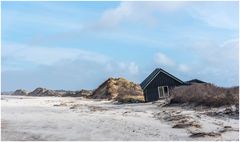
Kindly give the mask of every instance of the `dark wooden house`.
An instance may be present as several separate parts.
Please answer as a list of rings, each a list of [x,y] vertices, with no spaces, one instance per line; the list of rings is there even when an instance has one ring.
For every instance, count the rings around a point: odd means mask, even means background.
[[[144,97],[146,102],[155,101],[161,98],[163,98],[167,96],[169,96],[169,90],[175,87],[175,86],[184,85],[185,85],[185,83],[179,79],[167,72],[160,68],[157,68],[140,84],[144,92]]]

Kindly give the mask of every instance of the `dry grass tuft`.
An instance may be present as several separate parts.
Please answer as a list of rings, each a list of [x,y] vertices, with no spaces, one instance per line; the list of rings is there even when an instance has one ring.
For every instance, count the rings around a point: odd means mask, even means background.
[[[183,86],[177,87],[170,91],[171,99],[171,103],[191,103],[197,105],[202,105],[216,107],[228,105],[239,105],[239,87],[235,87],[229,88],[218,87],[212,84],[192,84],[194,85],[187,86]]]
[[[107,80],[98,87],[89,98],[100,99],[104,99],[113,100],[124,103],[145,102],[144,101],[144,97],[142,89],[139,85],[129,81],[123,78],[110,78]]]

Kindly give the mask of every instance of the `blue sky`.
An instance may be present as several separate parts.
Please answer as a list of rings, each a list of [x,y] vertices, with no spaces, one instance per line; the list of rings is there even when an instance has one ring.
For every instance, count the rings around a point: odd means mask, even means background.
[[[123,77],[140,84],[156,67],[162,68],[184,81],[196,78],[213,83],[219,86],[233,86],[238,85],[239,79],[238,77],[239,67],[238,55],[239,51],[238,2],[141,2],[122,2],[116,1],[114,2],[2,2],[1,8],[2,12],[2,32],[1,59],[2,63],[1,68],[2,91],[8,91],[20,88],[31,90],[39,86],[54,89],[58,89],[79,90],[83,88],[88,89],[94,89],[109,77]]]

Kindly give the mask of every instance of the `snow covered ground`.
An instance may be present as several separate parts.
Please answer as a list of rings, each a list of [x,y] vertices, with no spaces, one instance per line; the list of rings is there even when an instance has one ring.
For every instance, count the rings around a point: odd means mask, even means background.
[[[78,97],[41,97],[19,96],[7,96],[1,95],[1,140],[39,140],[60,140],[64,141],[79,140],[137,140],[209,140],[239,140],[239,120],[228,117],[214,117],[208,116],[201,111],[196,111],[189,109],[184,109],[178,106],[166,107],[160,107],[160,103],[119,104],[109,101],[91,100]],[[179,124],[186,124],[190,126],[181,125]]]

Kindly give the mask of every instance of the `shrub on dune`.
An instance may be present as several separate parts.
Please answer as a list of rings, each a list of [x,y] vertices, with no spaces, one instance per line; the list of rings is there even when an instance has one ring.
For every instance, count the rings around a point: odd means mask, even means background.
[[[218,87],[212,84],[193,84],[193,85],[177,87],[170,91],[171,99],[171,103],[192,103],[196,105],[203,105],[216,107],[220,106],[229,105],[238,105],[239,101],[239,87],[235,87],[229,88]]]

